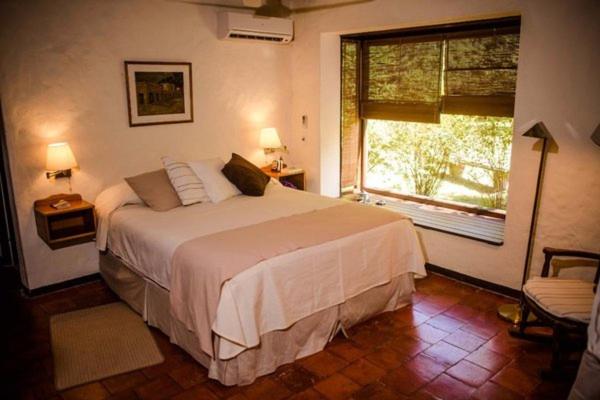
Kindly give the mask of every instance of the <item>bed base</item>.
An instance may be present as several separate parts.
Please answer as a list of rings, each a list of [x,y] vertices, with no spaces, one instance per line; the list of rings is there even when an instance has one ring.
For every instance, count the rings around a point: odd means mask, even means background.
[[[408,273],[395,278],[387,284],[373,288],[339,305],[331,307],[304,318],[286,329],[270,332],[261,336],[261,342],[259,346],[249,349],[228,360],[214,359],[200,349],[196,335],[170,314],[169,291],[137,273],[110,252],[100,254],[100,271],[101,275],[110,288],[151,326],[158,328],[169,337],[171,342],[182,348],[207,369],[209,377],[229,386],[250,384],[258,377],[272,373],[280,366],[323,350],[327,343],[341,330],[345,330],[358,323],[381,313],[398,309],[410,303],[414,285],[412,273]],[[214,348],[218,350],[220,338],[214,335]]]

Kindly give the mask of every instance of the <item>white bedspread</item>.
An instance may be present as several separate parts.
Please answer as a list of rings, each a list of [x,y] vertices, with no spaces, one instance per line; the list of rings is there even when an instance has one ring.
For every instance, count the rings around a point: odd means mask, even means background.
[[[246,349],[259,345],[261,336],[272,331],[287,328],[296,322],[317,312],[342,303],[372,288],[388,283],[393,279],[409,272],[425,276],[424,261],[413,224],[410,220],[404,219],[352,235],[268,259],[240,273],[223,285],[221,296],[212,330],[222,338],[218,356],[224,360],[232,358]]]
[[[120,208],[112,213],[108,238],[108,248],[127,263],[131,267],[165,288],[170,290],[171,259],[177,247],[184,242],[197,237],[262,222],[273,219],[324,208],[339,204],[339,200],[269,184],[263,197],[236,196],[217,204],[203,203],[180,207],[164,212],[156,212],[143,205],[130,205]]]
[[[303,317],[365,291],[372,287],[389,282],[392,278],[410,272],[425,276],[424,259],[413,225],[408,219],[365,232],[269,259],[237,275],[223,285],[216,318],[212,327],[213,331],[221,336],[218,357],[222,359],[232,358],[247,348],[257,345],[260,335],[269,331],[286,328]],[[237,196],[217,204],[208,203],[182,207],[165,212],[155,212],[144,206],[130,205],[116,210],[111,216],[108,242],[110,250],[134,269],[165,288],[170,289],[172,256],[179,245],[197,237],[295,214],[299,214],[340,204],[339,200],[269,184],[264,197]]]

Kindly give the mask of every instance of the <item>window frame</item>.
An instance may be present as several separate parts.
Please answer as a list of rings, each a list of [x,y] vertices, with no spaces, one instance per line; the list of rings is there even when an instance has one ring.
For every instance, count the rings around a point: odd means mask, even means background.
[[[516,15],[499,18],[420,27],[415,27],[391,30],[355,34],[341,35],[341,42],[348,41],[358,42],[358,78],[357,85],[360,89],[358,95],[358,109],[360,109],[363,98],[364,70],[363,50],[365,41],[386,41],[400,38],[407,39],[428,36],[442,35],[451,38],[482,35],[478,31],[487,32],[491,29],[500,33],[509,32],[520,32],[521,15]],[[369,187],[365,185],[365,164],[364,149],[366,137],[366,120],[359,111],[359,146],[358,153],[359,157],[358,178],[359,189],[369,193],[436,206],[488,217],[506,219],[506,211],[486,208],[479,206],[442,200],[424,196],[409,194]],[[342,144],[340,140],[340,184],[342,176]],[[340,76],[342,77],[342,65],[340,65]],[[340,139],[342,134],[340,117]],[[344,189],[340,186],[340,194]],[[340,112],[343,107],[340,103]],[[443,106],[442,100],[439,107]]]

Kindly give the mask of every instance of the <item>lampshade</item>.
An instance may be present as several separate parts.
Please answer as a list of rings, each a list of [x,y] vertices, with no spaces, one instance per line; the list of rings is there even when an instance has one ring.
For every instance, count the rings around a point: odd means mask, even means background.
[[[531,127],[521,136],[530,137],[544,139],[552,139],[552,135],[551,135],[543,122],[538,122]]]
[[[67,170],[77,166],[77,162],[71,149],[67,142],[62,142],[60,143],[54,143],[48,145],[47,153],[46,170],[49,171],[54,171]]]
[[[281,148],[282,146],[280,139],[277,132],[276,128],[265,128],[261,130],[259,143],[261,148],[266,149],[270,149]]]

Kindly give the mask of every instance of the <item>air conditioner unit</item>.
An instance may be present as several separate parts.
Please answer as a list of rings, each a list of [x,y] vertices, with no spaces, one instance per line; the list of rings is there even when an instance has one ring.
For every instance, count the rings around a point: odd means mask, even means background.
[[[218,22],[218,37],[221,39],[240,39],[247,40],[264,41],[276,43],[290,43],[293,39],[293,21],[289,19],[281,18],[256,16],[251,14],[227,12],[219,13]]]

